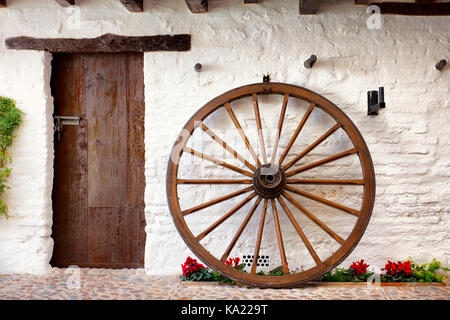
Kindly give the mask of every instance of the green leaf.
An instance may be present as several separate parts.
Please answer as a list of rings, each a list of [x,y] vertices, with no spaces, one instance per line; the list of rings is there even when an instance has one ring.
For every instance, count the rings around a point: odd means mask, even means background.
[[[22,111],[16,108],[14,100],[0,96],[0,216],[8,217],[7,206],[1,198],[2,195],[7,188],[6,182],[11,172],[11,168],[6,166],[11,163],[11,157],[8,155],[7,150],[12,144],[14,137],[14,132],[21,123]]]

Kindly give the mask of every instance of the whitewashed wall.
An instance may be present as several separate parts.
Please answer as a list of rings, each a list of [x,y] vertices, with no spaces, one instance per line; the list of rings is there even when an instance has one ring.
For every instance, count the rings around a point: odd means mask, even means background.
[[[51,196],[53,175],[53,107],[49,84],[51,68],[50,63],[51,55],[41,52],[7,52],[3,50],[0,54],[0,95],[9,97],[15,100],[18,107],[24,112],[23,123],[16,133],[16,138],[10,151],[13,161],[13,171],[8,182],[10,188],[5,195],[5,201],[9,208],[10,219],[0,217],[0,273],[40,273],[48,269],[53,247],[53,242],[51,238],[52,210]]]
[[[0,273],[41,273],[48,270],[52,249],[51,228],[51,200],[53,151],[51,128],[52,98],[49,94],[50,55],[39,52],[6,50],[3,44],[6,37],[24,35],[38,37],[95,37],[105,33],[140,35],[192,33],[192,51],[176,53],[146,53],[145,58],[146,132],[146,208],[147,224],[146,270],[150,275],[179,273],[180,265],[190,253],[179,236],[169,215],[165,192],[166,167],[172,144],[183,125],[198,108],[217,95],[238,86],[261,81],[263,74],[270,72],[273,81],[293,83],[317,91],[341,107],[357,125],[367,142],[373,158],[377,180],[377,196],[372,219],[359,245],[343,265],[355,259],[365,258],[370,264],[381,266],[386,259],[404,259],[412,257],[421,262],[436,257],[448,265],[450,256],[449,227],[450,195],[450,145],[449,141],[450,71],[448,67],[441,72],[434,69],[435,63],[441,59],[450,60],[450,19],[445,17],[409,17],[383,16],[381,30],[369,30],[366,25],[367,15],[365,7],[352,6],[352,1],[324,1],[320,15],[298,16],[298,0],[264,0],[261,5],[243,5],[241,0],[211,1],[209,14],[190,15],[183,1],[145,1],[145,13],[131,14],[116,0],[79,0],[79,21],[74,13],[60,7],[52,0],[8,0],[8,8],[0,11],[0,94],[15,99],[25,114],[24,121],[11,152],[14,162],[7,198],[11,219],[0,219]],[[387,109],[377,117],[367,117],[366,112],[366,91],[385,86]],[[320,58],[312,70],[304,69],[303,63],[313,53]],[[237,245],[236,255],[254,251],[251,242]],[[212,189],[193,198],[197,203],[216,196]],[[205,66],[200,74],[193,71],[196,62]]]

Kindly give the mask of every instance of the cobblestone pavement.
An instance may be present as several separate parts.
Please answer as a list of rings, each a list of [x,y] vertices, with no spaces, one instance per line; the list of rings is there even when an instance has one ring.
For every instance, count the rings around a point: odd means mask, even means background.
[[[175,276],[150,276],[145,274],[143,269],[122,269],[118,270],[104,269],[63,269],[53,268],[50,272],[42,276],[30,275],[0,275],[0,300],[21,299],[58,300],[62,299],[89,300],[132,300],[136,299],[155,300],[186,300],[190,299],[197,300],[254,300],[276,299],[289,300],[295,299],[306,300],[356,300],[360,299],[367,300],[408,300],[412,299],[429,300],[450,300],[450,286],[422,286],[394,287],[367,287],[366,283],[355,286],[323,285],[306,285],[302,287],[291,289],[262,289],[212,283],[190,283],[182,282]]]

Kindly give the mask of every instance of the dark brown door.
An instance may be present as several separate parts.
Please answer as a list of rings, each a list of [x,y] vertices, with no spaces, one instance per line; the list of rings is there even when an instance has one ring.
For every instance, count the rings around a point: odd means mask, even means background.
[[[144,174],[144,107],[143,54],[122,53],[118,54],[54,54],[51,84],[55,107],[54,116],[80,116],[80,126],[63,126],[59,141],[55,134],[54,184],[52,196],[53,202],[53,228],[54,250],[51,265],[59,267],[77,265],[81,267],[116,268],[134,268],[143,266],[145,241],[144,194],[145,181]]]

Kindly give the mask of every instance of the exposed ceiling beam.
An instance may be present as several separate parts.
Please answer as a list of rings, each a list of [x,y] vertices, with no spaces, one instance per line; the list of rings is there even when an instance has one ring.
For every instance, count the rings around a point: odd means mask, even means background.
[[[68,7],[72,5],[75,5],[75,0],[55,0],[57,3],[64,7]]]
[[[143,0],[120,0],[123,5],[131,12],[143,12]]]
[[[317,12],[319,4],[319,0],[300,0],[299,3],[299,10],[301,15],[314,14]]]
[[[55,53],[103,53],[126,52],[141,52],[164,51],[188,51],[191,47],[191,35],[187,34],[169,35],[141,36],[123,36],[111,34],[106,34],[96,38],[75,39],[73,38],[43,38],[21,37],[12,37],[5,40],[6,49],[27,50],[40,50]]]
[[[0,7],[6,7],[7,5],[6,0],[0,0]]]
[[[450,15],[450,2],[428,3],[418,3],[396,2],[372,2],[367,5],[375,5],[379,7],[382,14],[411,15],[412,16],[446,16]]]
[[[208,11],[208,0],[185,0],[187,6],[192,13],[204,13]]]

